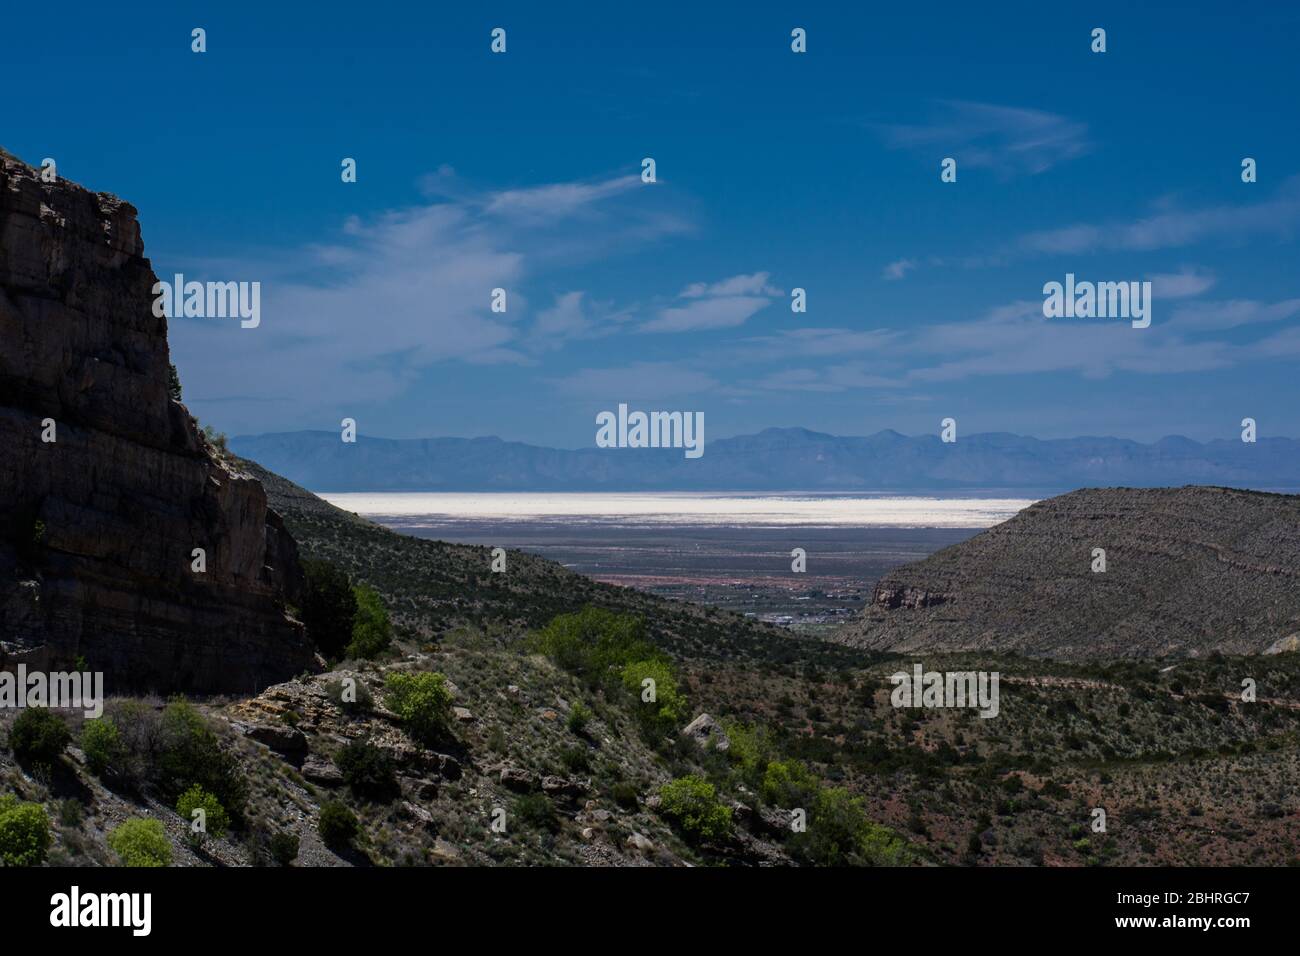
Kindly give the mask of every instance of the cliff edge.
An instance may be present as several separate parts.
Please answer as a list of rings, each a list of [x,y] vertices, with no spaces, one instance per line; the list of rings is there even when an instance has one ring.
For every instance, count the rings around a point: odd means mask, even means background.
[[[302,626],[287,611],[302,585],[296,545],[267,503],[263,487],[206,442],[185,406],[170,397],[167,319],[153,315],[154,272],[144,253],[136,211],[128,202],[63,181],[43,182],[39,172],[0,150],[0,666],[63,670],[82,664],[104,674],[108,694],[136,690],[249,693],[313,668],[315,656]],[[205,551],[206,570],[193,570],[195,548]]]

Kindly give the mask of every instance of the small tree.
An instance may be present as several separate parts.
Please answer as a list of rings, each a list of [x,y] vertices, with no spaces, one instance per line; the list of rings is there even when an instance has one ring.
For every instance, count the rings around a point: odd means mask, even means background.
[[[567,720],[567,727],[573,734],[583,735],[589,722],[593,716],[592,710],[580,701],[576,701],[571,708]]]
[[[345,572],[329,562],[314,560],[302,561],[305,578],[305,589],[300,608],[300,613],[309,635],[323,655],[332,660],[340,659],[353,639],[354,622],[357,611],[357,600]]]
[[[171,798],[178,797],[196,784],[215,796],[227,813],[237,818],[241,815],[247,799],[248,785],[238,761],[233,755],[222,749],[216,735],[208,726],[201,713],[189,702],[176,697],[164,707],[160,724],[161,752],[158,759],[163,791]]]
[[[6,866],[37,866],[44,862],[50,842],[50,826],[48,814],[42,805],[32,802],[21,802],[11,794],[0,796],[0,861]]]
[[[353,623],[352,638],[346,652],[350,659],[373,659],[389,647],[392,640],[392,628],[388,613],[378,593],[367,585],[357,585],[353,590],[356,603],[356,610]]]
[[[399,794],[400,790],[396,775],[396,764],[388,754],[368,741],[359,740],[348,743],[334,759],[344,780],[358,797],[379,802],[389,802]]]
[[[687,704],[679,690],[674,670],[668,661],[658,658],[630,662],[624,666],[620,675],[623,685],[638,698],[637,714],[646,730],[654,735],[668,733],[681,721]]]
[[[435,742],[446,733],[451,718],[452,696],[443,674],[434,672],[407,673],[397,672],[389,674],[386,680],[387,695],[384,703],[400,720],[410,735],[417,740],[426,744]]]
[[[713,784],[701,777],[692,775],[671,781],[660,788],[660,814],[680,830],[685,838],[693,843],[728,839],[732,832],[732,810],[720,802]]]
[[[168,389],[171,399],[177,402],[182,401],[182,387],[175,364],[169,364],[168,383]]]
[[[87,720],[82,728],[80,742],[90,770],[97,775],[102,777],[109,772],[120,769],[126,761],[127,751],[115,722],[111,717],[105,716],[100,718]]]
[[[62,717],[46,708],[29,708],[21,711],[11,727],[9,741],[15,756],[19,761],[42,765],[52,765],[63,752],[71,740],[71,733]]]
[[[118,855],[122,865],[128,867],[163,867],[171,865],[172,849],[161,823],[157,820],[136,817],[126,820],[108,834],[107,843]]]

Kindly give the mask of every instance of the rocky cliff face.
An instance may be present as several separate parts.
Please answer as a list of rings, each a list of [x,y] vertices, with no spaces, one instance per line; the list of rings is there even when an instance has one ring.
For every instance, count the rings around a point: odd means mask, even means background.
[[[1170,489],[1086,489],[1042,501],[984,533],[892,572],[877,584],[871,605],[838,636],[856,646],[912,652],[971,650],[1015,650],[1032,655],[1071,659],[1275,652],[1293,645],[1300,632],[1300,497],[1208,487]],[[1105,571],[1094,571],[1094,548],[1105,551]]]
[[[152,314],[154,274],[145,256],[135,208],[119,199],[65,182],[43,183],[38,172],[0,151],[0,667],[71,668],[79,657],[106,676],[106,690],[249,692],[312,668],[314,657],[301,625],[285,612],[302,580],[294,542],[267,504],[261,483],[231,466],[204,440],[184,406],[170,398],[166,319]],[[191,570],[195,548],[206,551],[206,571]]]

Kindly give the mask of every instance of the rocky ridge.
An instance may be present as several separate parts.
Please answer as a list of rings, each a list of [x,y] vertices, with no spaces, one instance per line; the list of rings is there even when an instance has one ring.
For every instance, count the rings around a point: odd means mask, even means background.
[[[1041,501],[985,532],[891,573],[876,584],[871,604],[839,634],[840,641],[858,647],[911,653],[972,650],[1012,651],[1064,660],[1261,653],[1293,646],[1300,631],[1300,497],[1196,486],[1164,489],[1086,489]],[[1105,571],[1094,571],[1094,548],[1105,551]]]

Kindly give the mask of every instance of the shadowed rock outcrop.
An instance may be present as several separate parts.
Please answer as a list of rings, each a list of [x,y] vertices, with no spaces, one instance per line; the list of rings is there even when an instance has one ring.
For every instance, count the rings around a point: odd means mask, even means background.
[[[105,671],[107,693],[129,690],[251,692],[314,667],[314,655],[301,625],[285,611],[302,584],[296,548],[256,479],[241,472],[205,441],[185,407],[170,397],[167,319],[153,315],[154,272],[145,257],[135,208],[115,197],[65,182],[42,183],[39,172],[0,151],[0,665],[64,669],[82,658],[91,669]],[[206,572],[191,570],[196,547],[206,551]]]
[[[843,642],[862,647],[913,652],[969,650],[1014,650],[1030,655],[1069,659],[1257,653],[1293,645],[1300,628],[1300,497],[1192,486],[1173,489],[1086,489],[1041,501],[985,532],[890,573],[877,584],[871,605],[838,635]],[[1094,571],[1094,549],[1105,550],[1105,571]]]

